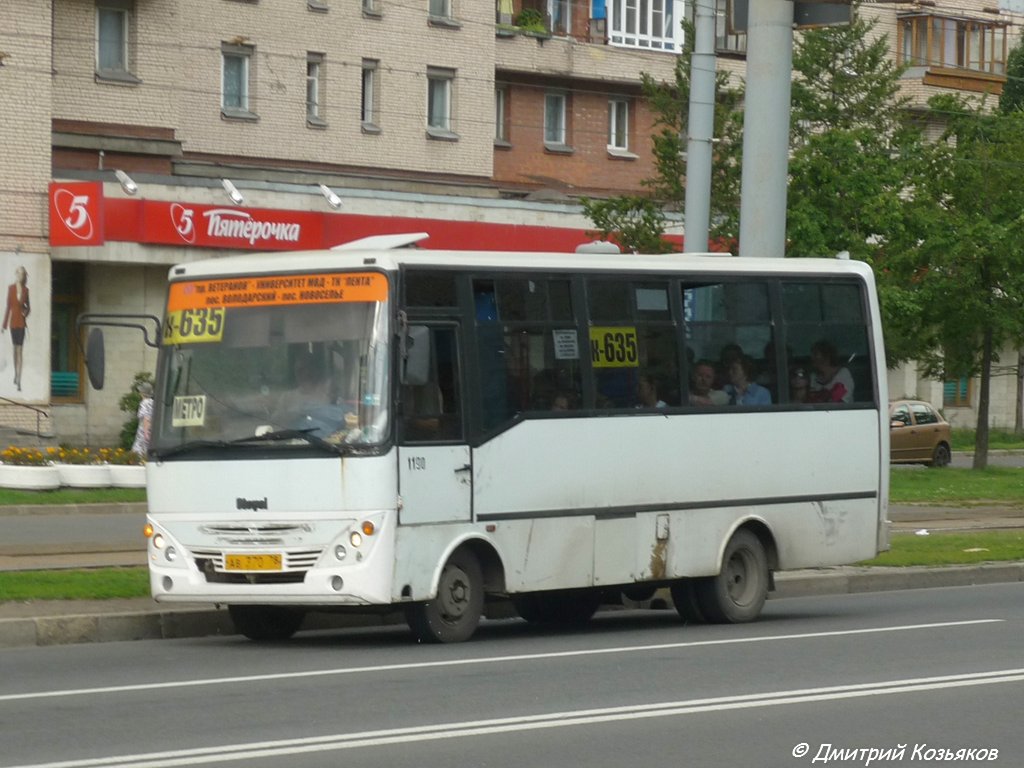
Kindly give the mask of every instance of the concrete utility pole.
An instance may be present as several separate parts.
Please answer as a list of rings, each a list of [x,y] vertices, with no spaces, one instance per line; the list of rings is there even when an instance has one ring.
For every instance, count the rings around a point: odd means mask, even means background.
[[[789,123],[792,65],[794,6],[792,0],[752,0],[749,4],[747,65],[740,215],[740,256],[784,257],[785,247]]]
[[[694,48],[691,60],[686,172],[684,252],[703,252],[708,251],[715,100],[716,94],[715,22],[714,0],[694,0],[694,23],[695,31]]]

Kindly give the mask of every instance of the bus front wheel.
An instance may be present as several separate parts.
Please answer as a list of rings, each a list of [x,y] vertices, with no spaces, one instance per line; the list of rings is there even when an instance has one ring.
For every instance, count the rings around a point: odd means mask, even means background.
[[[436,597],[428,601],[409,605],[406,609],[406,620],[415,637],[422,642],[441,643],[460,642],[469,639],[475,631],[482,615],[484,601],[482,569],[476,557],[467,550],[457,550],[449,559],[442,570]]]
[[[274,606],[228,605],[228,611],[233,623],[238,632],[251,640],[259,642],[279,642],[291,638],[300,627],[304,619],[304,612],[297,609]]]
[[[697,580],[694,589],[701,612],[710,621],[716,623],[740,623],[754,620],[759,616],[767,597],[769,582],[769,574],[765,549],[759,538],[750,531],[740,530],[735,533],[726,546],[721,571],[717,576]]]

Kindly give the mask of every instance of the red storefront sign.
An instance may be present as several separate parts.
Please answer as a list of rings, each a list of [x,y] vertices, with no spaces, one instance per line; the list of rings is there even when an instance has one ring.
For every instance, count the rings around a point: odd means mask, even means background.
[[[55,182],[50,185],[50,244],[56,246],[95,245],[113,241],[232,250],[302,250],[327,248],[371,235],[425,232],[430,236],[424,245],[430,249],[570,252],[597,237],[588,229],[491,222],[268,209],[246,208],[127,198],[103,199],[101,182],[75,183]],[[666,240],[681,244],[680,236],[666,236]],[[91,241],[81,236],[90,231]]]
[[[103,190],[101,182],[82,182],[49,184],[50,246],[88,246],[99,245],[104,242],[103,215]]]

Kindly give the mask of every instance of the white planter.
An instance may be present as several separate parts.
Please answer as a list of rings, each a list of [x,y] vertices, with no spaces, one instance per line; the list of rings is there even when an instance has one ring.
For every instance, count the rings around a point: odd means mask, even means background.
[[[112,484],[109,466],[104,464],[58,464],[54,465],[58,471],[61,485],[78,488],[89,488],[108,487]]]
[[[27,490],[46,490],[60,488],[61,482],[58,470],[53,465],[41,466],[28,466],[5,464],[0,464],[0,487]]]
[[[146,486],[146,473],[144,465],[122,465],[110,464],[109,468],[111,481],[111,485],[115,487],[136,488],[141,488]]]

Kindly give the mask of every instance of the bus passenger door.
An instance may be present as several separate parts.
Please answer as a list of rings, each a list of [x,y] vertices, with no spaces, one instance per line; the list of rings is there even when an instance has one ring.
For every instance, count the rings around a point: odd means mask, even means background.
[[[409,328],[409,337],[416,352],[410,349],[408,369],[400,386],[399,491],[401,502],[399,521],[403,524],[466,521],[471,519],[472,491],[472,471],[469,446],[465,442],[457,326],[450,324],[418,324],[412,321]]]

